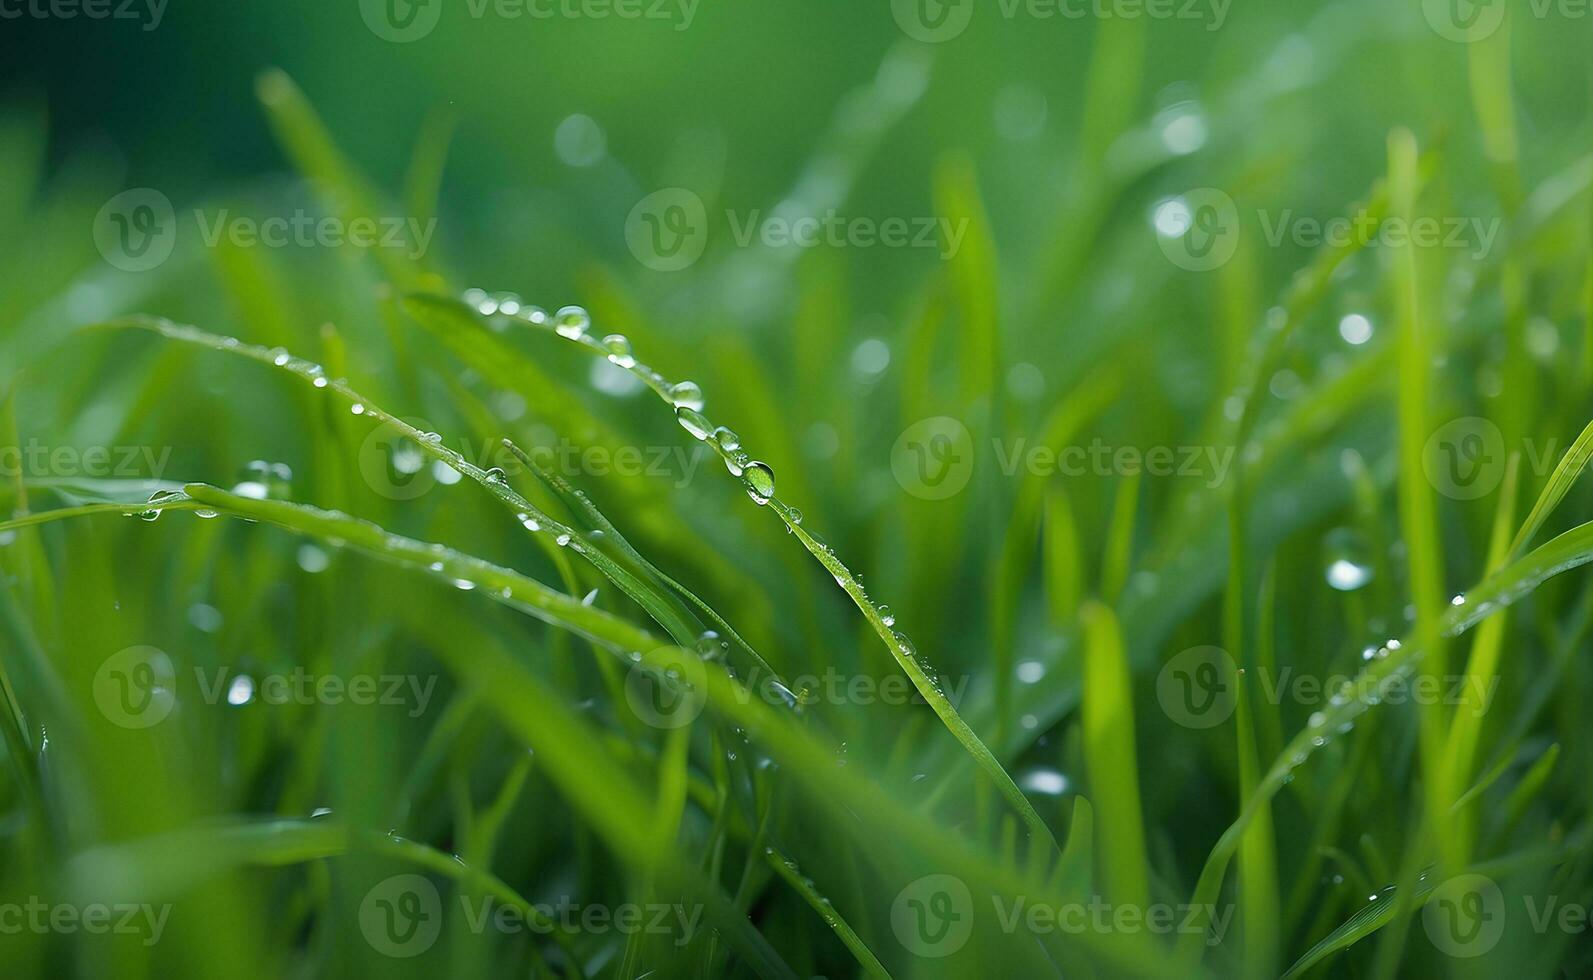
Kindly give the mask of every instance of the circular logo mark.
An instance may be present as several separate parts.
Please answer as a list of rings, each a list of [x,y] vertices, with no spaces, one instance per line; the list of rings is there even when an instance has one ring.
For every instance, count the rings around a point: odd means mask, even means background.
[[[638,717],[651,726],[662,729],[677,729],[690,724],[702,713],[706,702],[706,666],[696,655],[680,647],[661,647],[634,664],[626,679],[625,688],[626,700]]]
[[[1165,256],[1179,268],[1199,272],[1210,271],[1227,263],[1237,251],[1240,234],[1238,209],[1232,198],[1222,190],[1207,187],[1194,189],[1183,195],[1159,202],[1154,212],[1153,220],[1158,242]]]
[[[411,958],[426,952],[438,939],[442,926],[442,906],[438,890],[428,878],[415,874],[399,874],[381,881],[367,892],[359,908],[360,928],[368,943],[378,952],[393,958]]]
[[[419,40],[430,34],[440,20],[443,0],[359,0],[361,15],[367,26],[378,38],[395,43],[407,43]]]
[[[414,500],[430,491],[437,482],[430,456],[404,431],[388,422],[375,428],[363,441],[358,452],[358,467],[365,482],[373,491],[386,498],[399,501]],[[405,423],[422,432],[428,431],[425,420],[405,419]]]
[[[1433,944],[1444,953],[1457,958],[1475,958],[1490,952],[1501,940],[1505,927],[1505,903],[1501,891],[1492,879],[1479,874],[1466,874],[1450,879],[1434,891],[1427,901],[1422,914],[1424,928]]]
[[[892,13],[898,25],[909,37],[922,42],[937,43],[952,40],[964,32],[972,18],[974,0],[892,0]]]
[[[944,958],[961,950],[971,936],[973,925],[973,901],[966,882],[952,875],[936,874],[919,878],[902,889],[894,901],[891,911],[891,924],[897,938],[908,951],[925,958]]]
[[[645,267],[662,272],[680,271],[694,264],[704,252],[708,235],[706,208],[701,198],[690,190],[676,187],[659,190],[642,199],[631,211],[626,221],[625,236],[630,252]]]
[[[1449,422],[1434,432],[1425,445],[1423,455],[1423,468],[1428,480],[1441,493],[1456,500],[1475,500],[1491,494],[1502,480],[1507,464],[1503,435],[1498,427],[1488,419],[1477,417],[1462,417]]]
[[[1158,700],[1163,710],[1172,721],[1189,728],[1199,730],[1212,728],[1228,720],[1236,708],[1238,674],[1236,662],[1225,650],[1212,646],[1201,646],[1188,649],[1171,658],[1159,672],[1156,687]]]
[[[123,650],[109,657],[96,672],[93,683],[93,697],[100,711],[111,722],[127,729],[144,729],[158,724],[168,716],[176,705],[175,668],[166,653],[151,646],[135,646]]]
[[[1461,43],[1474,43],[1488,38],[1500,28],[1506,15],[1506,0],[1422,0],[1423,12],[1431,28],[1444,39]]]
[[[974,463],[974,451],[971,433],[960,420],[941,415],[921,420],[904,431],[893,446],[891,457],[892,472],[900,486],[910,494],[925,500],[944,500],[962,491],[971,479]]]
[[[105,203],[96,216],[93,227],[93,240],[102,257],[116,268],[130,272],[142,272],[156,268],[170,257],[176,242],[177,224],[174,209],[166,195],[152,188],[135,188],[120,193]]]

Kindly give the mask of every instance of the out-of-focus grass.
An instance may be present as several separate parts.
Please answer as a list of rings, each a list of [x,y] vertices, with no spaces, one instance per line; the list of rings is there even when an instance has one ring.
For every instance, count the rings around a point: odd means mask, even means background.
[[[1593,538],[1582,475],[1593,443],[1593,172],[1584,80],[1549,22],[1523,17],[1475,45],[1438,39],[1409,11],[1346,3],[1298,23],[1243,21],[1206,45],[1142,19],[1099,21],[1055,90],[1039,60],[999,93],[970,87],[964,43],[882,45],[797,161],[722,187],[712,164],[589,175],[606,231],[572,220],[553,245],[505,214],[483,243],[449,229],[450,164],[491,172],[492,149],[457,112],[426,115],[397,180],[372,180],[286,73],[260,76],[261,118],[301,181],[219,187],[188,212],[442,219],[430,250],[277,249],[187,237],[158,269],[128,273],[101,262],[87,233],[116,187],[101,166],[50,160],[45,118],[23,105],[0,118],[0,230],[15,247],[0,264],[0,448],[14,448],[0,497],[1,956],[13,976],[1086,976],[1578,976],[1593,968],[1585,933],[1537,912],[1588,903],[1589,635]],[[646,184],[693,183],[707,210],[747,215],[745,186],[784,185],[782,215],[919,207],[957,237],[916,255],[735,244],[721,227],[689,270],[664,274],[632,260],[618,227]],[[1380,230],[1426,218],[1499,234],[1463,248],[1375,236],[1322,244],[1268,231],[1341,215]],[[1205,271],[1175,226],[1225,198],[1233,207],[1232,258]],[[1044,463],[1093,446],[1172,452],[1174,473],[1108,460],[1075,474]],[[924,128],[972,91],[997,106],[998,138]],[[128,909],[130,928],[102,934],[60,922],[102,905]],[[1444,469],[1466,463],[1491,478],[1484,494]]]

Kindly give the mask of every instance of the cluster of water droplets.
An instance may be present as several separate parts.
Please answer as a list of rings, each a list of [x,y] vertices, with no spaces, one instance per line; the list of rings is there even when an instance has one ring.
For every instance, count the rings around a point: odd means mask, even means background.
[[[566,306],[549,315],[543,308],[525,304],[512,293],[493,294],[474,288],[463,293],[463,301],[484,316],[515,321],[545,329],[550,327],[556,334],[606,357],[611,364],[632,372],[674,408],[677,421],[687,433],[719,454],[729,473],[741,481],[751,500],[764,507],[776,500],[777,487],[774,472],[768,464],[756,459],[745,449],[737,432],[715,424],[704,414],[705,402],[701,386],[690,380],[671,382],[635,358],[629,338],[617,333],[595,337],[590,313],[580,306]],[[939,675],[920,661],[915,646],[905,634],[894,629],[895,619],[886,606],[877,606],[864,594],[861,601],[874,609],[889,632],[899,655],[915,665],[938,695],[945,696]],[[791,531],[803,522],[801,510],[785,505],[781,509]],[[804,699],[781,686],[780,700],[799,707]],[[561,532],[556,540],[560,547],[577,543],[569,534]],[[819,550],[836,562],[832,548],[814,540]],[[534,531],[536,522],[522,514],[522,523]],[[847,583],[839,573],[836,581],[845,588]]]

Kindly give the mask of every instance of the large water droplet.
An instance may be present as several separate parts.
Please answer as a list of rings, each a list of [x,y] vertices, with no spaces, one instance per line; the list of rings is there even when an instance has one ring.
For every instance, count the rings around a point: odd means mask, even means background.
[[[566,306],[557,311],[554,317],[554,327],[558,334],[569,339],[578,339],[584,336],[590,327],[591,321],[590,316],[584,308],[577,306]]]
[[[698,440],[706,440],[712,430],[712,426],[708,419],[697,410],[687,407],[681,407],[676,410],[677,420],[685,430]]]
[[[704,406],[704,397],[700,386],[690,381],[684,381],[672,385],[670,389],[670,399],[676,408],[686,408],[701,412]]]
[[[753,462],[745,467],[743,477],[750,497],[760,506],[768,504],[775,494],[776,490],[774,474],[771,468],[762,462]]]
[[[628,338],[620,334],[611,334],[603,338],[603,346],[608,352],[608,360],[617,366],[628,369],[636,364]]]

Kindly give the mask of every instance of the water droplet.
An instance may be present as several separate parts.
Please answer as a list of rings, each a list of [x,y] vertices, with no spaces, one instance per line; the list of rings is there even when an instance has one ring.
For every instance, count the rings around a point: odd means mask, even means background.
[[[718,446],[727,452],[739,449],[741,444],[739,435],[727,427],[719,426],[713,431],[713,437]]]
[[[254,693],[254,681],[249,675],[241,674],[234,677],[228,688],[227,697],[228,704],[236,706],[247,704],[252,698]]]
[[[1326,582],[1334,589],[1345,592],[1357,591],[1367,585],[1373,579],[1373,569],[1367,557],[1369,551],[1358,533],[1348,528],[1339,528],[1329,533],[1324,544],[1328,564],[1325,571]]]
[[[796,709],[799,705],[799,700],[796,694],[779,681],[771,680],[768,685],[769,689],[787,708]]]
[[[1347,315],[1341,319],[1338,328],[1341,338],[1347,343],[1353,346],[1360,346],[1365,344],[1373,338],[1374,328],[1371,322],[1366,316],[1357,313]]]
[[[878,612],[885,626],[889,627],[894,626],[896,620],[893,613],[888,605],[879,605]]]
[[[353,415],[360,416],[365,413],[365,407],[361,404],[356,403],[352,405],[350,410]]]
[[[702,390],[695,382],[685,381],[672,385],[669,391],[671,401],[676,408],[686,408],[701,412],[705,404]]]
[[[724,645],[718,633],[709,629],[699,636],[695,645],[696,652],[703,660],[711,661],[716,659],[724,653]]]
[[[495,467],[486,471],[485,476],[486,480],[490,483],[497,484],[503,484],[507,482],[507,475],[503,469]]]
[[[603,338],[603,346],[608,352],[608,360],[617,366],[628,369],[635,365],[635,361],[628,338],[621,334],[610,334]]]
[[[745,467],[743,478],[751,499],[760,506],[768,504],[775,494],[776,490],[774,474],[771,468],[762,462],[753,462]]]
[[[1046,671],[1045,665],[1039,661],[1027,660],[1018,664],[1016,670],[1017,677],[1022,682],[1028,684],[1037,683],[1044,678]]]
[[[1017,780],[1019,786],[1023,791],[1032,795],[1051,797],[1063,796],[1068,787],[1068,779],[1059,771],[1052,768],[1034,768],[1021,773]]]
[[[330,563],[330,558],[323,550],[312,544],[302,544],[297,553],[297,563],[302,570],[311,574],[316,574],[326,570]]]
[[[590,316],[584,308],[577,306],[566,306],[557,311],[554,315],[554,323],[555,331],[560,335],[569,339],[579,339],[584,336],[590,327],[591,321]]]
[[[697,410],[687,407],[678,407],[676,411],[676,417],[681,426],[697,440],[706,440],[712,430],[711,422]]]
[[[269,497],[269,490],[266,484],[256,481],[245,481],[235,485],[231,491],[234,495],[251,499],[263,500]]]

